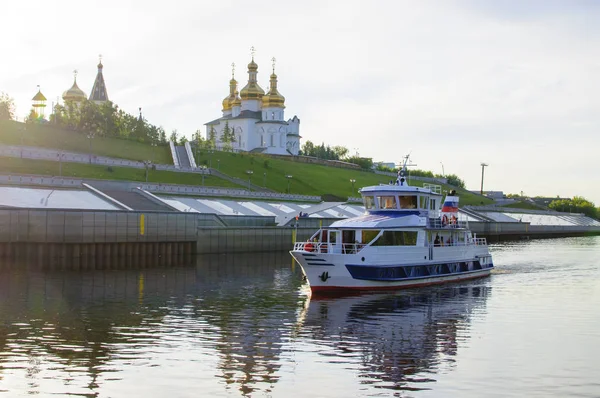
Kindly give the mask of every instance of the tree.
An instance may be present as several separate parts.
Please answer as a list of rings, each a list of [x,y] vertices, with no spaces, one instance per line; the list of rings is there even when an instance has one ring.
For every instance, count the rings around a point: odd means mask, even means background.
[[[211,149],[215,149],[216,147],[216,136],[217,134],[215,128],[214,130],[214,126],[211,126],[208,139],[208,147]]]
[[[465,184],[463,180],[458,177],[457,175],[453,174],[450,174],[445,176],[446,179],[447,177],[447,183],[450,185],[457,186],[455,187],[465,188]]]
[[[551,209],[558,211],[566,212],[566,211],[578,213],[582,213],[590,217],[594,218],[598,218],[598,210],[593,203],[584,198],[579,196],[575,196],[574,198],[570,199],[555,200],[550,203],[548,207]]]
[[[0,91],[0,120],[14,120],[15,111],[14,100],[5,93]]]
[[[163,127],[161,125],[158,129],[159,142],[162,144],[166,144],[167,142],[166,133]]]
[[[184,144],[188,141],[187,137],[184,136],[186,135],[182,135],[179,141],[179,145],[186,145]]]
[[[333,147],[333,152],[337,158],[339,161],[339,159],[343,159],[347,156],[349,152],[348,148],[341,146],[338,145]]]
[[[169,139],[169,141],[174,142],[172,143],[177,144],[178,140],[177,131],[177,129],[173,129]]]
[[[227,120],[225,123],[225,125],[221,135],[220,140],[224,145],[223,146],[223,150],[226,151],[232,151],[233,147],[232,143],[235,142],[234,130],[233,129],[232,127],[231,129]]]

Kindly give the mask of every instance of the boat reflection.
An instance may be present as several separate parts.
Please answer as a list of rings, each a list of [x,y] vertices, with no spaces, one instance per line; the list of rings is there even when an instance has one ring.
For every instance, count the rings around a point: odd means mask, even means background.
[[[301,320],[303,332],[320,345],[328,348],[321,350],[320,354],[330,362],[358,358],[361,383],[394,390],[417,390],[431,388],[430,382],[434,381],[435,373],[454,366],[456,354],[460,344],[466,345],[469,338],[469,324],[474,311],[482,311],[492,290],[484,281],[455,285],[384,294],[344,297],[313,297],[304,316]]]

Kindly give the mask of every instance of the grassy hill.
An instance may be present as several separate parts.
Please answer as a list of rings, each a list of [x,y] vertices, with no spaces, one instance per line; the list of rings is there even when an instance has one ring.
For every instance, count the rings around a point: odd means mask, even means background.
[[[104,138],[97,136],[91,139],[91,146],[86,134],[54,127],[47,124],[28,124],[12,121],[0,121],[0,143],[10,145],[21,145],[60,149],[73,152],[92,153],[98,155],[140,161],[148,160],[160,164],[173,164],[170,152],[169,146],[158,146],[154,147],[145,143],[115,138]]]
[[[62,162],[62,176],[67,177],[79,178],[102,179],[133,181],[145,182],[145,170],[141,169],[122,167],[112,167],[110,172],[107,166]],[[25,159],[0,157],[0,172],[6,174],[28,174],[54,176],[59,176],[59,162],[42,160]],[[148,182],[190,185],[202,185],[202,179],[201,175],[192,173],[179,173],[170,171],[158,170],[148,170]],[[241,186],[214,176],[205,176],[204,181],[204,186],[242,188]]]
[[[365,186],[389,183],[391,177],[381,175],[365,171],[294,162],[290,160],[277,159],[262,155],[238,154],[234,153],[214,151],[203,151],[198,155],[197,164],[206,164],[228,175],[247,180],[249,176],[252,183],[280,192],[287,192],[288,182],[287,175],[293,176],[289,181],[290,192],[307,195],[319,195],[330,194],[344,198],[351,196],[359,198],[358,189]],[[472,193],[466,190],[456,189],[460,196],[460,205],[472,205],[491,204],[492,200]],[[423,182],[412,179],[410,185],[422,186]],[[444,191],[457,188],[441,184]],[[252,171],[250,177],[246,171]],[[352,179],[355,180],[353,189]]]
[[[242,154],[214,151],[201,151],[196,161],[199,165],[206,164],[230,176],[248,180],[259,186],[264,186],[277,192],[287,192],[289,183],[290,192],[305,195],[331,195],[342,198],[359,196],[358,189],[365,186],[389,182],[391,177],[380,175],[367,171],[330,167],[322,165],[302,163],[255,154]],[[60,149],[83,153],[90,153],[90,141],[85,134],[53,127],[49,125],[27,124],[11,121],[0,121],[0,144],[21,145]],[[153,147],[147,144],[124,139],[95,137],[91,141],[91,152],[96,155],[141,161],[146,160],[161,164],[172,164],[169,146]],[[105,166],[63,163],[63,175],[73,177],[141,181],[145,180],[144,170],[128,168],[113,167],[113,171],[109,172]],[[35,160],[23,162],[19,159],[0,158],[0,172],[7,173],[58,175],[58,162]],[[192,185],[201,185],[201,177],[195,174],[164,171],[149,171],[149,181],[156,182]],[[461,197],[460,205],[472,205],[491,204],[491,200],[471,193],[465,190],[458,190]],[[224,187],[240,187],[230,182],[214,177],[205,177],[205,185]],[[421,181],[411,180],[411,185],[423,186]],[[453,188],[444,184],[442,190],[448,190]],[[253,171],[250,176],[246,171]]]

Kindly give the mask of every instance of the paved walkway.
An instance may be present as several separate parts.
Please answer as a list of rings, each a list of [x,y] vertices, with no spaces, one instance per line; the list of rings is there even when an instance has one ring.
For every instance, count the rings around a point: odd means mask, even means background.
[[[77,163],[84,163],[109,166],[128,167],[143,169],[145,166],[143,162],[81,153],[71,152],[45,148],[24,146],[18,146],[0,145],[0,156],[25,158],[30,159],[36,159]],[[195,169],[189,168],[176,169],[174,165],[158,164],[154,164],[157,170],[165,170],[178,172],[211,174],[209,169],[199,168]]]

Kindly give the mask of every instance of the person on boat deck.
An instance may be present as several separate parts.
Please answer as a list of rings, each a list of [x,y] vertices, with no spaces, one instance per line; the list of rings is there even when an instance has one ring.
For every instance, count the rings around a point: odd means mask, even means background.
[[[452,246],[453,244],[452,237],[448,237],[447,241],[447,245],[449,246]]]
[[[440,238],[438,234],[437,233],[434,241],[434,246],[440,246]]]

